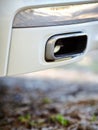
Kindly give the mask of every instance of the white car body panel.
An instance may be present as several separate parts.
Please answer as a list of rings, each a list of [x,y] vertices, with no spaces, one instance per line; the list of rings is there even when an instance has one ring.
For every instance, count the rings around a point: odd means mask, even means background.
[[[11,75],[23,73],[26,73],[43,69],[45,69],[62,65],[76,61],[83,57],[83,56],[75,58],[70,61],[63,61],[59,62],[47,63],[44,59],[45,44],[48,38],[53,35],[56,34],[64,33],[69,32],[74,32],[78,30],[87,33],[89,36],[87,49],[84,55],[89,51],[94,49],[97,48],[98,38],[97,39],[98,31],[98,22],[96,21],[88,23],[76,24],[72,25],[58,26],[58,30],[56,26],[51,27],[39,28],[16,29],[12,29],[12,24],[16,13],[22,9],[25,9],[31,7],[35,7],[33,8],[40,7],[50,7],[54,5],[56,6],[59,5],[78,4],[82,3],[86,3],[90,2],[91,3],[98,2],[98,0],[53,0],[26,0],[1,0],[0,3],[0,52],[0,76]],[[31,43],[33,39],[34,43]],[[51,30],[49,29],[47,28],[51,28]]]
[[[32,70],[35,71],[49,68],[53,68],[53,67],[62,65],[70,63],[80,59],[81,58],[89,51],[92,49],[96,48],[97,44],[96,40],[97,36],[96,34],[98,34],[98,29],[96,29],[97,26],[98,28],[98,22],[93,22],[93,25],[92,23],[88,23],[80,25],[81,24],[63,26],[55,27],[54,26],[49,29],[50,27],[41,28],[25,29],[13,29],[12,41],[10,55],[8,67],[8,74],[11,75],[21,73],[25,73],[32,72]],[[62,61],[53,62],[49,62],[47,63],[44,58],[45,49],[45,45],[47,41],[48,38],[55,34],[60,34],[68,32],[75,32],[78,30],[76,29],[83,31],[83,32],[88,34],[89,35],[88,44],[87,42],[88,46],[86,52],[85,51],[84,55],[80,56],[70,60],[70,62],[66,60]],[[93,28],[93,27],[95,24],[95,28]],[[21,49],[24,48],[26,49]],[[28,38],[27,36],[28,34]],[[18,36],[18,40],[17,38]]]

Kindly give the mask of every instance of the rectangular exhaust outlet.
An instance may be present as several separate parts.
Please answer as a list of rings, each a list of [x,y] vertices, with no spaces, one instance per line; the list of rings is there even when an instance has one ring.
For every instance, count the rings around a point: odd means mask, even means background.
[[[87,35],[83,33],[74,33],[72,34],[65,34],[53,36],[49,39],[46,45],[45,57],[46,61],[52,61],[64,59],[70,59],[83,54],[85,52],[87,44]]]

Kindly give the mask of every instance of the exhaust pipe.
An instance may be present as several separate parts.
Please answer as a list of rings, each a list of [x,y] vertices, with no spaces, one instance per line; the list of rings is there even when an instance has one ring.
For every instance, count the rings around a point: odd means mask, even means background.
[[[49,39],[47,42],[46,47],[45,57],[46,61],[54,61],[66,59],[66,60],[71,59],[80,55],[83,55],[84,51],[85,52],[87,44],[87,35],[84,33],[78,32],[80,33],[78,33],[62,34],[53,36],[50,38]]]

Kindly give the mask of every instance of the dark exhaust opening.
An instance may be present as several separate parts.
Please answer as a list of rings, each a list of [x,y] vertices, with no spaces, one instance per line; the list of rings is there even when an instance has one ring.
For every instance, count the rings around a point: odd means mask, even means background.
[[[57,40],[54,47],[54,56],[57,57],[63,58],[64,57],[70,57],[68,56],[74,57],[75,55],[83,53],[85,51],[87,43],[87,36],[85,35],[81,35],[83,36],[68,37],[62,38]]]

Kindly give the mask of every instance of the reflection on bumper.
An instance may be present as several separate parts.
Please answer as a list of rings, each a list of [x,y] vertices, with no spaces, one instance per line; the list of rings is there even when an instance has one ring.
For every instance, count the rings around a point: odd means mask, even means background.
[[[94,4],[89,3],[91,4],[74,5],[64,6],[51,7],[37,8],[35,9],[31,8],[23,10],[17,13],[14,20],[13,27],[16,28],[33,27],[41,27],[48,26],[65,25],[71,24],[82,23],[87,22],[94,21],[98,20],[98,3],[92,3]]]

